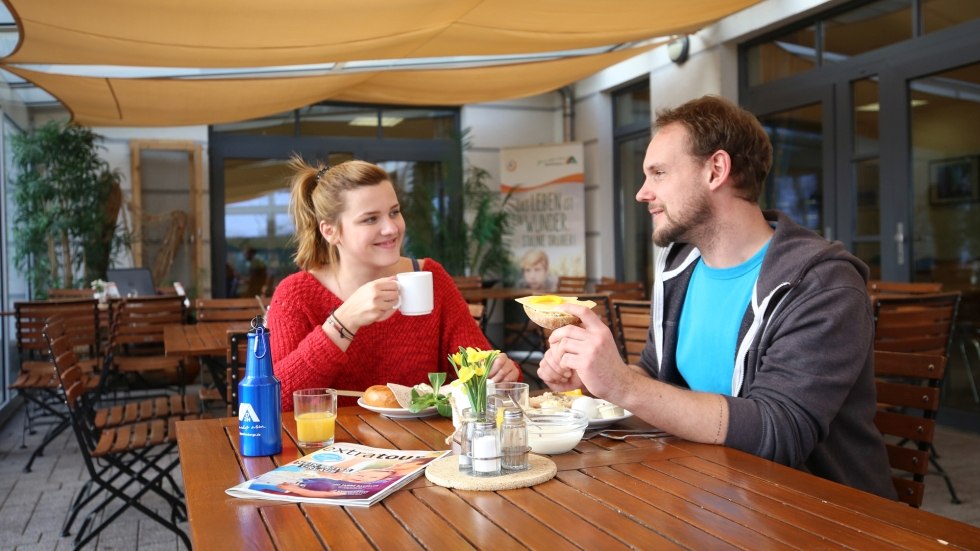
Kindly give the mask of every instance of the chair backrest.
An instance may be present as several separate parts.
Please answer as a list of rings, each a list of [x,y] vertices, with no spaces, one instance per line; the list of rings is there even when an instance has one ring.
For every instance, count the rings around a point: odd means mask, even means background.
[[[480,276],[452,276],[453,279],[458,289],[481,289],[483,284],[482,277]]]
[[[621,355],[628,364],[638,364],[641,353],[646,344],[651,320],[651,302],[647,300],[613,300],[612,305]]]
[[[889,462],[893,472],[892,478],[900,500],[915,507],[921,506],[924,490],[924,478],[929,468],[930,446],[933,442],[936,416],[940,405],[940,389],[946,366],[946,358],[938,354],[918,354],[899,352],[875,351],[875,367],[878,410],[875,417],[875,423],[879,431],[885,436]],[[914,448],[899,445],[907,440],[915,444]]]
[[[163,354],[164,325],[184,323],[186,314],[183,297],[175,296],[131,297],[121,301],[113,317],[112,344],[116,353],[135,352],[138,348],[140,353]]]
[[[587,277],[567,276],[558,276],[556,293],[560,295],[576,295],[586,292],[587,284]]]
[[[647,293],[644,282],[640,281],[630,281],[624,282],[610,281],[602,281],[595,284],[595,291],[598,293],[608,293],[610,299],[643,300],[647,299]]]
[[[484,317],[486,309],[485,305],[481,303],[468,303],[468,307],[471,315],[476,323],[482,330],[483,325]]]
[[[14,303],[18,353],[22,362],[32,360],[49,360],[49,346],[44,334],[45,325],[51,317],[60,314],[65,318],[67,337],[74,347],[85,348],[85,355],[91,358],[98,358],[101,352],[99,334],[99,317],[98,302],[94,299],[76,299],[70,300],[31,301],[18,302]]]
[[[84,289],[67,288],[63,289],[48,289],[48,298],[51,300],[76,299],[85,299],[94,298],[95,294],[94,289]]]
[[[202,299],[195,300],[195,317],[198,322],[229,321],[249,321],[257,315],[265,315],[259,303],[255,298],[228,298]]]
[[[908,294],[937,293],[942,291],[942,282],[900,282],[876,280],[869,280],[867,286],[869,293],[874,294]]]
[[[238,383],[244,375],[246,360],[247,345],[248,341],[246,332],[234,332],[228,334],[228,353],[226,359],[227,363],[226,380],[226,398],[228,414],[237,417],[238,413]]]
[[[961,292],[952,292],[909,295],[882,295],[874,298],[875,332],[874,350],[920,353],[936,353],[948,358]]]
[[[61,314],[56,314],[50,318],[42,332],[48,347],[52,367],[61,385],[70,414],[74,416],[76,411],[86,411],[90,408],[92,403],[88,398],[93,387],[90,381],[93,375],[81,365],[71,338],[71,318]]]

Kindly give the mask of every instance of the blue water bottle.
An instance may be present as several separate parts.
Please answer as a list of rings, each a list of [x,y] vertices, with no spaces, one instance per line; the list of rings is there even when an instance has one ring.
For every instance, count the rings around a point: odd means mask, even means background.
[[[239,428],[240,448],[242,456],[268,456],[281,453],[282,449],[280,383],[273,373],[269,335],[258,317],[253,323],[253,331],[248,333],[248,346],[245,375],[239,384]]]

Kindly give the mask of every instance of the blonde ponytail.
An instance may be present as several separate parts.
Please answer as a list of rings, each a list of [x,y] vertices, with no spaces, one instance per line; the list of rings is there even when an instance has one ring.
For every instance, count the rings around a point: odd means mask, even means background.
[[[294,261],[301,270],[307,270],[326,263],[320,257],[321,245],[325,243],[319,230],[319,222],[312,197],[317,184],[316,175],[321,167],[315,168],[309,165],[300,156],[293,156],[287,165],[295,172],[290,183],[291,192],[290,199],[290,213],[293,219],[295,230],[294,238],[297,243],[297,249],[294,255]]]

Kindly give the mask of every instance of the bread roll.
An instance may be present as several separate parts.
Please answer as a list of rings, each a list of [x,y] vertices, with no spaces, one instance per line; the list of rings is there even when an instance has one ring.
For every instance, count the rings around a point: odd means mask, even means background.
[[[401,408],[392,391],[385,385],[374,385],[366,389],[363,399],[366,404],[374,407],[389,408]]]
[[[580,322],[579,317],[554,309],[559,304],[575,304],[589,308],[594,308],[596,302],[588,300],[581,301],[574,297],[563,297],[552,295],[535,295],[516,299],[516,301],[522,304],[525,312],[532,321],[543,328],[553,330],[569,324],[576,324]]]

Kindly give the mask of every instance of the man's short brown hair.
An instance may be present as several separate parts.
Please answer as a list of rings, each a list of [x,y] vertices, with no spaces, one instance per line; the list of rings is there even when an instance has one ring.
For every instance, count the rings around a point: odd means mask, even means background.
[[[679,123],[688,129],[690,150],[693,156],[706,161],[716,151],[725,150],[731,158],[731,175],[737,196],[752,202],[758,202],[764,183],[772,165],[772,146],[768,136],[758,119],[750,112],[721,97],[708,95],[688,102],[677,107],[658,110],[653,129],[658,130],[672,123]]]

